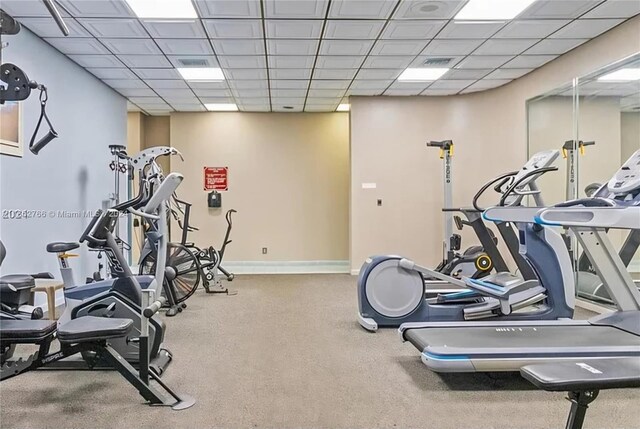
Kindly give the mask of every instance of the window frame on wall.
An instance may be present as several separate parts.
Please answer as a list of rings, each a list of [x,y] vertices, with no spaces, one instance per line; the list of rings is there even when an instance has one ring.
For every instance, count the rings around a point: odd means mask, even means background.
[[[0,139],[0,155],[6,155],[18,157],[23,157],[24,153],[24,144],[23,121],[23,103],[18,101],[7,101],[6,103],[0,106],[0,128],[2,128],[3,119],[2,110],[8,104],[14,104],[18,106],[17,127],[18,142],[8,140]]]

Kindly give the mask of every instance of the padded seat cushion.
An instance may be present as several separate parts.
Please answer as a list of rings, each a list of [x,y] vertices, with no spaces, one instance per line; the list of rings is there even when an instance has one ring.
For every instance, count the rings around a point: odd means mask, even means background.
[[[9,285],[18,290],[31,288],[35,286],[35,279],[31,275],[21,274],[13,274],[0,277],[0,292],[12,291]]]
[[[23,343],[37,343],[53,335],[56,329],[56,321],[44,320],[0,320],[0,342]]]
[[[625,358],[586,360],[577,360],[554,363],[547,363],[527,365],[520,370],[522,376],[540,389],[551,391],[578,391],[640,387],[640,357],[629,357]]]
[[[49,243],[46,247],[47,252],[54,253],[59,253],[69,251],[80,247],[80,244],[76,242],[52,242],[54,243]]]
[[[133,325],[133,321],[129,319],[110,318],[90,316],[84,316],[65,323],[58,327],[58,339],[61,344],[70,344],[99,341],[126,336],[132,329]]]

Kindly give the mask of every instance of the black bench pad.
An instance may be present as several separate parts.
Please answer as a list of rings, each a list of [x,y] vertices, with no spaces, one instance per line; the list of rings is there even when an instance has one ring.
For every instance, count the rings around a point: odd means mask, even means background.
[[[61,344],[70,344],[99,341],[126,336],[131,330],[133,326],[133,321],[129,319],[106,318],[102,317],[84,316],[65,323],[58,327],[58,339]]]
[[[45,320],[0,320],[0,341],[14,343],[38,343],[53,335],[56,329],[57,321]]]
[[[576,360],[564,362],[528,365],[520,369],[521,375],[537,387],[549,391],[580,391],[640,387],[640,357],[588,360]]]
[[[35,280],[33,276],[24,274],[13,274],[0,277],[0,290],[4,293],[13,292],[12,288],[15,288],[16,290],[27,289],[35,287]]]
[[[76,242],[52,242],[54,243],[49,243],[46,247],[47,252],[54,253],[60,253],[75,249],[81,246]]]

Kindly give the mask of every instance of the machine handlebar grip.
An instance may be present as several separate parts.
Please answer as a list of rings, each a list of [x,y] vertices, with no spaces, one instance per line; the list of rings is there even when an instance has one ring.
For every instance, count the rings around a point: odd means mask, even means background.
[[[166,298],[161,296],[153,302],[153,303],[143,310],[143,315],[147,318],[151,318],[154,314],[158,312],[161,307],[166,303]]]

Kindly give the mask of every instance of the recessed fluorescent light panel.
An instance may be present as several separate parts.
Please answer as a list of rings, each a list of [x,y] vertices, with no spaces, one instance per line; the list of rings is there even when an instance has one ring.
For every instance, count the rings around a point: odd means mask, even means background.
[[[398,78],[399,81],[431,81],[436,80],[443,76],[449,69],[447,68],[406,68]]]
[[[138,18],[145,19],[193,19],[198,17],[191,0],[125,0]]]
[[[621,69],[608,74],[597,79],[600,81],[631,81],[640,80],[640,68],[624,68],[626,69]]]
[[[192,81],[220,81],[225,79],[224,75],[220,68],[177,68],[178,71],[185,80]]]
[[[208,103],[210,104],[205,104],[205,108],[206,107],[208,111],[238,111],[238,108],[236,104],[226,104]]]
[[[470,0],[453,19],[457,20],[509,20],[514,18],[537,0]]]
[[[339,105],[336,110],[336,111],[341,112],[345,112],[350,110],[350,104],[342,103],[344,104],[339,104]]]

